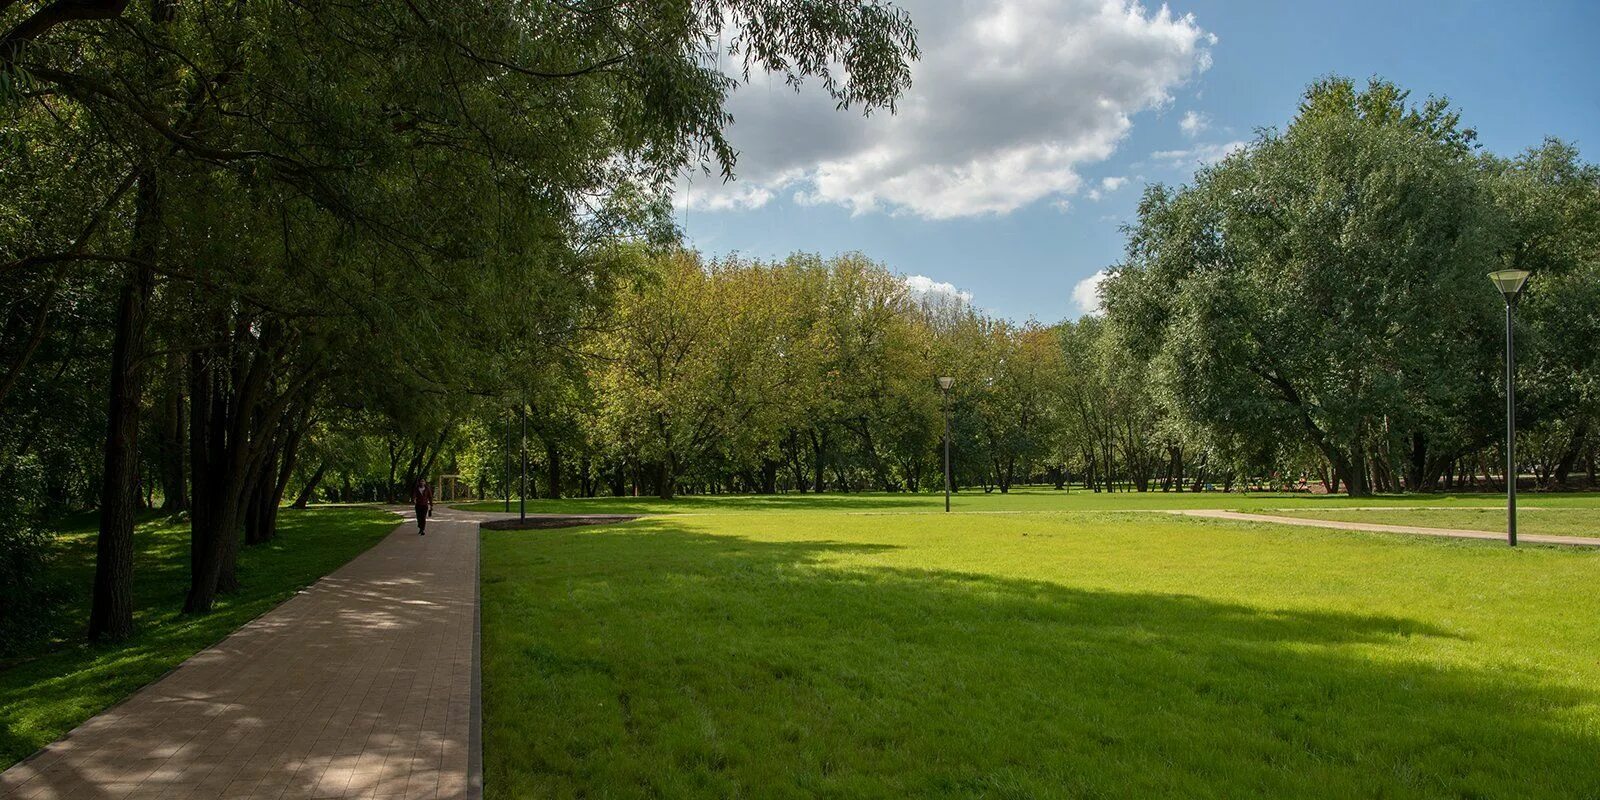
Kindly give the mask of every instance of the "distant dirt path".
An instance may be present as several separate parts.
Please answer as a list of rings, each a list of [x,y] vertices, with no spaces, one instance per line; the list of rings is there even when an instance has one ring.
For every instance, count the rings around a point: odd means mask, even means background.
[[[1478,539],[1503,541],[1506,535],[1501,532],[1326,520],[1206,509],[1171,510],[1167,513],[1189,516],[1236,521],[1270,523],[1344,530],[1435,536],[1451,538]],[[1600,547],[1600,538],[1519,533],[1518,543],[1529,543]]]

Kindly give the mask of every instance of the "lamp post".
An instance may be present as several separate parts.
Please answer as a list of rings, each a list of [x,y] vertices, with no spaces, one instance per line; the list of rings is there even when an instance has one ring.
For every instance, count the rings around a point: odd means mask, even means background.
[[[504,511],[509,514],[510,508],[511,450],[511,434],[512,416],[508,413],[504,430],[504,465],[502,483],[504,498]]]
[[[526,521],[526,504],[527,482],[528,458],[526,436],[526,405],[519,404],[518,411],[521,428],[520,434],[521,440],[521,473],[519,483],[519,520]]]
[[[1517,473],[1515,453],[1515,393],[1514,378],[1515,358],[1513,324],[1514,310],[1519,296],[1527,282],[1530,272],[1525,270],[1511,269],[1492,272],[1488,276],[1502,294],[1506,304],[1505,351],[1506,435],[1507,527],[1508,545],[1513,546],[1517,545],[1516,522],[1516,495]]]
[[[945,512],[950,512],[950,497],[952,484],[950,466],[950,433],[949,390],[953,387],[954,378],[946,376],[936,379],[941,390],[944,421],[944,477],[945,499]]]

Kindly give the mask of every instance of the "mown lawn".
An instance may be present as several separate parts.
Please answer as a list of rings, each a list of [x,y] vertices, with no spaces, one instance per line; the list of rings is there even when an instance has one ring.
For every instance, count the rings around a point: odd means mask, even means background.
[[[1505,507],[1488,508],[1366,509],[1343,509],[1295,510],[1278,513],[1288,516],[1329,520],[1471,530],[1505,531],[1507,523]],[[1583,508],[1531,506],[1521,503],[1519,497],[1518,529],[1520,533],[1574,536],[1600,536],[1600,507]]]
[[[486,789],[490,798],[555,797],[1600,797],[1600,551],[1231,523],[1151,514],[1040,511],[965,515],[780,509],[661,516],[605,527],[482,534]]]
[[[10,766],[237,629],[376,543],[398,523],[394,515],[372,508],[282,510],[276,541],[243,549],[239,568],[241,591],[221,598],[213,613],[199,617],[179,614],[188,585],[188,526],[152,519],[137,526],[134,592],[136,636],[124,644],[94,647],[83,643],[93,572],[95,520],[85,517],[70,522],[57,537],[51,570],[63,597],[54,617],[39,621],[55,634],[19,658],[0,663],[0,769]]]
[[[1243,511],[1319,510],[1387,506],[1473,507],[1495,505],[1504,501],[1499,495],[1481,493],[1384,495],[1364,498],[1297,493],[1149,492],[1095,493],[1078,488],[1062,491],[1030,485],[1005,494],[969,490],[956,495],[952,502],[953,511],[1001,513],[1064,511],[1135,511],[1210,508]],[[613,513],[617,514],[746,513],[765,511],[828,511],[943,512],[942,493],[787,493],[772,495],[687,495],[664,501],[653,497],[620,497],[533,499],[527,502],[527,513]],[[1529,493],[1518,497],[1521,507],[1579,507],[1600,510],[1600,493]],[[458,509],[499,513],[507,507],[502,500],[453,504]],[[509,509],[515,514],[519,504],[513,499]]]

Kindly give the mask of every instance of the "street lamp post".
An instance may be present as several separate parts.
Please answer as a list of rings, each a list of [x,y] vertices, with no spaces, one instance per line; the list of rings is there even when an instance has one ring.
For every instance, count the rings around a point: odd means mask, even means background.
[[[508,413],[504,430],[504,446],[503,450],[504,462],[502,485],[504,497],[504,512],[509,513],[510,507],[511,449],[511,431],[512,417]]]
[[[950,512],[950,498],[952,484],[950,466],[950,432],[949,391],[953,385],[954,377],[939,377],[937,381],[941,390],[944,421],[944,477],[945,499],[945,512]]]
[[[520,448],[521,452],[521,473],[519,483],[519,520],[526,521],[526,503],[528,458],[526,436],[526,406],[519,404],[518,411],[521,428],[520,434],[521,438]]]
[[[1523,290],[1530,275],[1529,271],[1513,269],[1492,272],[1488,276],[1502,294],[1506,304],[1505,330],[1506,458],[1507,508],[1507,528],[1508,544],[1513,547],[1517,544],[1516,521],[1516,495],[1517,473],[1515,453],[1515,389],[1514,380],[1515,358],[1513,324],[1514,311],[1519,295]]]

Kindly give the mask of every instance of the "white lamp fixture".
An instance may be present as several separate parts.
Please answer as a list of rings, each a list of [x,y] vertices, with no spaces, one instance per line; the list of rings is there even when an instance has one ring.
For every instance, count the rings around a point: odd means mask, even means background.
[[[1509,269],[1496,271],[1488,274],[1488,278],[1492,281],[1508,302],[1514,301],[1524,287],[1530,275],[1529,270]]]
[[[947,391],[953,387],[954,377],[939,377],[937,380],[939,387],[943,390]]]

